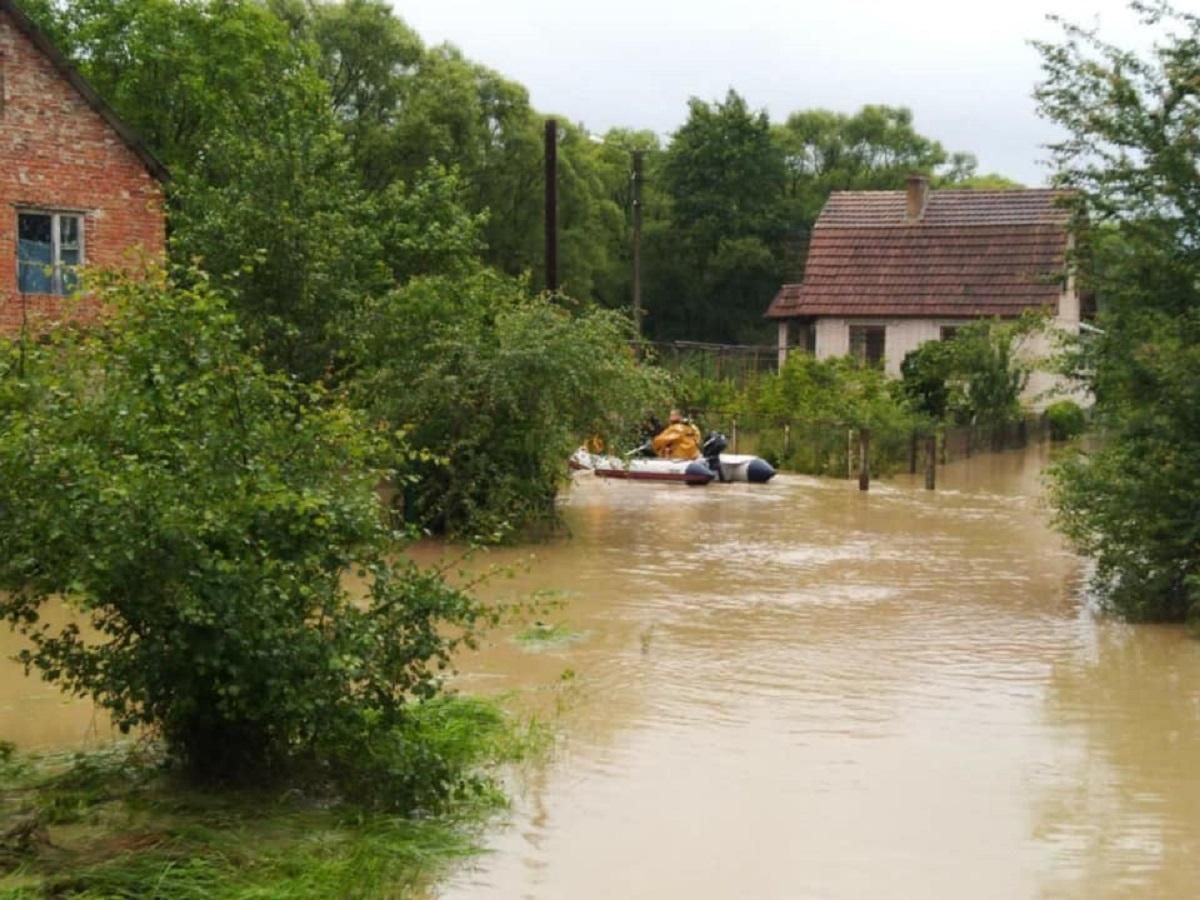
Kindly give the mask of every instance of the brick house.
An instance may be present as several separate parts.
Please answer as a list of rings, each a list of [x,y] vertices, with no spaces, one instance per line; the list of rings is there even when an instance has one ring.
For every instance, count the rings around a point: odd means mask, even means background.
[[[883,367],[897,377],[905,355],[926,341],[949,338],[959,326],[982,317],[1015,318],[1030,309],[1050,310],[1056,328],[1078,334],[1082,304],[1067,262],[1072,240],[1069,231],[1070,212],[1061,205],[1062,192],[1042,189],[986,190],[929,190],[927,179],[913,176],[904,191],[835,192],[830,196],[813,229],[803,282],[783,285],[765,315],[777,321],[780,365],[794,349],[810,352],[821,358],[851,354]],[[1044,405],[1046,391],[1056,385],[1051,374],[1034,371],[1024,397],[1035,406]],[[1025,351],[1036,358],[1050,352],[1049,337],[1031,338]]]
[[[13,333],[26,321],[60,315],[63,297],[76,285],[76,266],[117,266],[134,262],[138,252],[161,258],[165,248],[163,184],[168,174],[163,166],[93,90],[13,0],[0,0],[0,332]]]

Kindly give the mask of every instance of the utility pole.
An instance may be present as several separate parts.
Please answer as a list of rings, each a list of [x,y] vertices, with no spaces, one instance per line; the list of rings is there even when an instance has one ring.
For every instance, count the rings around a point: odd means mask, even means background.
[[[544,217],[545,235],[545,278],[547,291],[554,292],[558,290],[557,239],[557,121],[551,117],[545,123],[544,153],[545,161],[545,213]]]
[[[643,151],[635,148],[632,152],[632,195],[633,239],[632,255],[633,268],[632,277],[632,307],[637,337],[642,338],[641,259],[642,197],[643,165]]]

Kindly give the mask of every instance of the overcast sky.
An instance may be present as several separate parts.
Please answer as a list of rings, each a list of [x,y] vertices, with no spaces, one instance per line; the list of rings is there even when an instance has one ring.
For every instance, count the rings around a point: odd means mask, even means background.
[[[430,45],[449,40],[472,58],[527,86],[536,109],[560,114],[599,133],[613,126],[652,129],[665,136],[682,124],[689,96],[717,100],[732,86],[755,108],[766,108],[777,122],[796,109],[820,107],[850,112],[869,102],[909,106],[918,130],[954,150],[975,152],[983,172],[995,171],[1033,186],[1046,181],[1043,146],[1055,133],[1037,117],[1031,92],[1040,75],[1038,55],[1027,41],[1061,33],[1045,17],[1050,10],[1080,24],[1099,25],[1104,35],[1123,44],[1136,44],[1136,21],[1121,0],[912,0],[908,3],[865,0],[601,0],[584,4],[563,0],[392,0],[396,10]]]

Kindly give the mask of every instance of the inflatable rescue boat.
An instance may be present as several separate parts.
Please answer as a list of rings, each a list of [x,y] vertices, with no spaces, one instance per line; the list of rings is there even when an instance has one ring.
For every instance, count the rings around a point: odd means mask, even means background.
[[[652,456],[638,455],[640,450],[626,457],[591,452],[585,447],[581,447],[570,457],[569,464],[572,469],[592,472],[599,477],[619,478],[635,480],[671,481],[697,485],[707,484],[713,481],[732,482],[767,483],[775,474],[773,466],[757,456],[722,453],[727,443],[724,435],[714,433],[704,440],[701,456],[689,460],[667,459]]]

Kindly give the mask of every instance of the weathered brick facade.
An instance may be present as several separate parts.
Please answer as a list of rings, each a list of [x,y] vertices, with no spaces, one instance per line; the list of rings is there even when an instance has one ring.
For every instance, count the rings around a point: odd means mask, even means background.
[[[161,258],[166,242],[161,168],[87,86],[82,83],[9,0],[0,0],[0,331],[11,333],[19,327],[27,314],[31,320],[59,314],[63,299],[46,294],[20,292],[18,278],[18,214],[23,211],[54,212],[83,214],[83,261],[86,266],[115,267],[136,264],[143,254]]]

